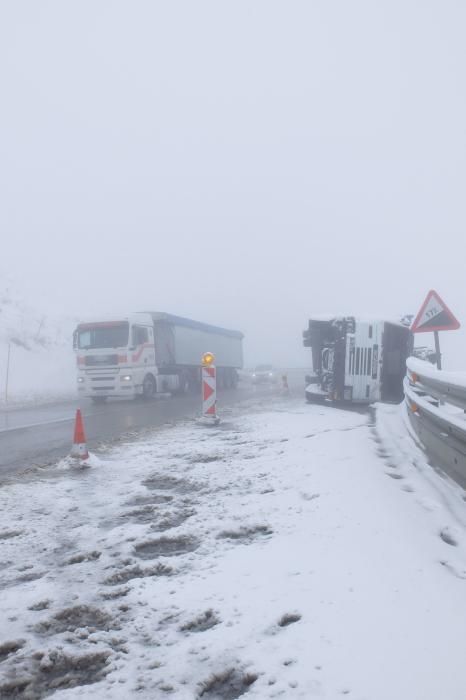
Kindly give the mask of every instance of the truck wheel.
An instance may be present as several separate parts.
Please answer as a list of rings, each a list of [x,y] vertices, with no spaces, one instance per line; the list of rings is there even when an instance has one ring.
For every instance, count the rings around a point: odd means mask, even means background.
[[[156,386],[156,381],[152,375],[146,375],[143,381],[143,398],[147,400],[151,398],[155,395],[157,387]]]
[[[179,385],[177,393],[180,395],[184,395],[188,392],[189,384],[188,378],[186,374],[184,373],[183,373],[179,375]]]
[[[189,378],[189,391],[193,394],[197,394],[201,392],[201,379],[199,370],[191,371]]]

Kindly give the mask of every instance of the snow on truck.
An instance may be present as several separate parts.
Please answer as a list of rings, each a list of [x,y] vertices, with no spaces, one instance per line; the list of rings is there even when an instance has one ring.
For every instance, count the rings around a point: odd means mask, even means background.
[[[241,332],[222,328],[161,312],[136,312],[121,318],[83,322],[78,325],[74,333],[73,343],[77,359],[79,394],[97,402],[104,401],[109,397],[134,397],[140,395],[149,398],[159,392],[181,393],[199,388],[201,356],[207,351],[213,352],[216,359],[218,388],[235,388],[238,378],[237,371],[243,364],[242,342],[243,336]]]
[[[403,381],[406,371],[406,359],[412,353],[413,337],[409,327],[401,323],[379,320],[360,320],[353,317],[336,317],[324,319],[317,318],[309,320],[308,328],[303,333],[303,345],[312,349],[313,374],[306,377],[306,398],[309,402],[316,401],[327,401],[366,404],[376,401],[400,402],[403,396]]]

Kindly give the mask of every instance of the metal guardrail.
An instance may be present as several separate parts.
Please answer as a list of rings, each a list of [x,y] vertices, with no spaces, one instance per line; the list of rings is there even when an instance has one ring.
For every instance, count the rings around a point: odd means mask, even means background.
[[[436,465],[444,469],[453,479],[466,489],[466,374],[463,375],[436,370],[429,363],[410,357],[407,362],[407,375],[404,382],[405,401],[407,406],[410,422],[423,446]]]

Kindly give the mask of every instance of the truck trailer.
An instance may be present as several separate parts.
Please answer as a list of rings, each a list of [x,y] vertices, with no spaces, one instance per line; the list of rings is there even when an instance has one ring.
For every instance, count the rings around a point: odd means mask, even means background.
[[[309,320],[308,327],[303,333],[303,345],[312,349],[313,374],[306,377],[305,395],[308,402],[322,401],[329,402],[367,404],[377,401],[398,402],[403,398],[403,381],[406,371],[406,359],[412,353],[413,337],[409,328],[403,324],[384,320],[361,320],[354,317],[336,317],[324,319],[317,318]]]
[[[81,322],[74,331],[73,344],[76,354],[78,375],[77,379],[79,395],[90,398],[96,402],[102,402],[111,397],[128,397],[143,396],[148,399],[157,393],[182,393],[199,388],[201,359],[204,352],[211,351],[216,357],[218,389],[235,388],[238,380],[237,370],[243,367],[242,333],[162,312],[135,312],[122,317]]]

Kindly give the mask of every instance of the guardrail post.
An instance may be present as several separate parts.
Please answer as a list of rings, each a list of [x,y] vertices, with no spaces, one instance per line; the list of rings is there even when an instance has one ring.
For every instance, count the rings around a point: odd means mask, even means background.
[[[5,388],[5,405],[9,404],[8,403],[8,395],[9,379],[10,357],[11,345],[10,341],[8,344],[7,359],[6,371]]]
[[[434,332],[435,345],[436,357],[437,369],[440,370],[442,369],[441,364],[441,354],[440,349],[439,334],[438,330]]]

